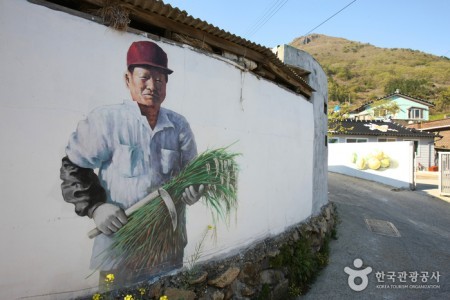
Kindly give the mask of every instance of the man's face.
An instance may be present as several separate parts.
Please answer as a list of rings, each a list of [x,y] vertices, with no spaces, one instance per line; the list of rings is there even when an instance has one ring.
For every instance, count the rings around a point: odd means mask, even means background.
[[[162,72],[157,68],[151,67],[135,67],[132,72],[127,71],[125,78],[127,86],[130,91],[131,96],[134,101],[143,106],[159,108],[159,107],[166,97],[166,74]]]

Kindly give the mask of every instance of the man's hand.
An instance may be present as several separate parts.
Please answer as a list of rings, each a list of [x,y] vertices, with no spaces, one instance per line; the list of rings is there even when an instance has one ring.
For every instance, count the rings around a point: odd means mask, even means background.
[[[204,185],[203,184],[199,186],[197,192],[194,186],[192,185],[186,188],[182,195],[181,200],[185,203],[189,205],[193,205],[195,203],[203,196],[205,189]]]
[[[125,213],[122,209],[115,205],[107,203],[104,203],[95,209],[93,213],[93,219],[97,227],[100,231],[106,235],[109,235],[118,231],[121,227],[127,223],[128,219]]]

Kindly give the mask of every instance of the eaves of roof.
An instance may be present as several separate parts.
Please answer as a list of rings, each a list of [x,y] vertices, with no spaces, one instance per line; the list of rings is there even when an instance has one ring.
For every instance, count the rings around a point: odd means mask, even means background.
[[[400,96],[412,101],[426,105],[430,107],[434,107],[435,106],[432,102],[422,99],[413,97],[413,96],[408,95],[400,93],[395,92],[393,93],[392,93],[376,99],[377,100],[372,100],[364,103],[360,106],[357,108],[351,111],[352,112],[359,112],[364,110],[366,106],[371,104],[377,101],[389,98],[393,96]]]
[[[342,134],[342,135],[354,135],[363,136],[361,135],[368,136],[386,136],[395,137],[393,136],[402,137],[435,137],[438,135],[435,135],[419,131],[415,133],[407,133],[409,134],[401,133],[388,133],[390,132],[382,133],[384,132],[376,133],[366,133],[350,132],[351,131],[343,133]],[[341,133],[338,133],[337,135],[341,134]]]
[[[333,133],[336,135],[349,135],[372,136],[380,136],[403,137],[438,137],[435,133],[424,131],[420,131],[413,128],[409,128],[402,125],[394,122],[382,121],[377,121],[373,120],[369,121],[365,120],[345,120],[341,122],[341,127],[349,129],[343,133]],[[378,130],[370,130],[370,123],[379,126],[389,126],[391,130],[385,132]]]
[[[409,100],[420,103],[426,105],[430,107],[434,107],[435,106],[434,103],[431,102],[423,99],[400,93],[395,92],[393,93],[392,93],[377,99],[378,100],[386,99],[396,95],[401,96]]]
[[[423,128],[416,128],[417,130],[422,131],[433,131],[444,130],[448,130],[450,127],[450,125],[442,125],[444,126],[439,126]]]
[[[414,128],[418,130],[428,130],[426,131],[435,130],[442,130],[450,128],[450,119],[441,119],[443,120],[426,121],[409,125],[406,127],[410,128]]]
[[[100,9],[111,3],[129,11],[130,27],[134,23],[143,25],[148,28],[158,28],[158,35],[165,39],[188,44],[196,48],[218,54],[225,52],[232,53],[243,60],[247,59],[256,63],[257,67],[249,70],[260,76],[283,86],[297,93],[309,98],[315,90],[293,69],[282,62],[269,48],[259,45],[223,30],[204,21],[191,16],[186,12],[158,0],[118,0],[114,1],[96,0],[46,0],[30,0],[34,2],[52,2],[70,7],[67,3],[72,3],[71,8],[76,10],[84,4]],[[136,29],[145,31],[145,29],[136,28]],[[153,35],[156,33],[148,32]]]

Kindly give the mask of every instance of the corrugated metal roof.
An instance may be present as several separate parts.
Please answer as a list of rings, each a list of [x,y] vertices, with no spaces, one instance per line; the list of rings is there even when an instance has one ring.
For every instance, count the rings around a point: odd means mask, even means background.
[[[186,12],[174,7],[159,0],[127,0],[115,1],[93,0],[80,0],[79,2],[89,3],[97,6],[102,7],[107,3],[115,3],[125,7],[131,11],[130,18],[133,19],[133,14],[137,14],[140,20],[153,25],[166,28],[172,32],[184,34],[193,38],[202,39],[198,32],[212,36],[209,41],[214,43],[214,48],[221,48],[219,39],[225,43],[223,50],[234,53],[232,50],[244,50],[234,52],[236,55],[256,61],[259,65],[264,65],[264,71],[258,73],[256,69],[255,73],[283,85],[296,92],[300,93],[309,98],[314,90],[298,73],[278,59],[271,49],[260,45],[223,30],[204,21],[191,16]],[[268,71],[273,74],[265,76],[265,71]],[[170,36],[163,37],[170,39]]]
[[[155,13],[173,20],[179,23],[190,26],[197,29],[238,44],[265,54],[268,56],[273,56],[270,58],[276,58],[277,62],[281,62],[272,52],[269,48],[260,45],[223,30],[202,20],[193,17],[186,12],[174,7],[169,4],[164,4],[163,1],[153,0],[122,0],[136,7],[139,7],[150,12]]]

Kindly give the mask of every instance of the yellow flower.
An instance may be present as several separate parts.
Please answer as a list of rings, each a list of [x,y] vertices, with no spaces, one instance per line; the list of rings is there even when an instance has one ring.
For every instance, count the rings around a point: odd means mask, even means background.
[[[208,230],[212,230],[216,228],[212,225],[208,225]]]
[[[144,288],[139,288],[139,293],[142,295],[144,295],[146,291],[146,289]]]
[[[107,282],[108,282],[112,283],[114,280],[115,279],[114,274],[110,273],[111,274],[107,274],[105,280]]]
[[[159,300],[168,300],[168,297],[165,295],[164,295],[160,297]]]
[[[97,293],[93,295],[92,300],[101,300],[102,298],[100,294]]]
[[[131,295],[126,295],[124,298],[124,300],[134,300],[133,296]]]

